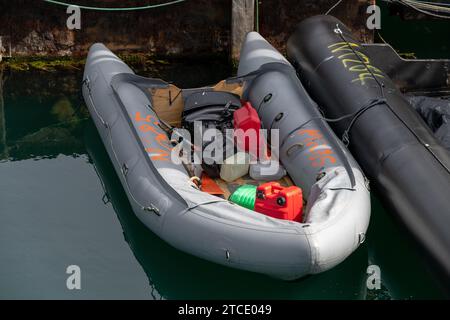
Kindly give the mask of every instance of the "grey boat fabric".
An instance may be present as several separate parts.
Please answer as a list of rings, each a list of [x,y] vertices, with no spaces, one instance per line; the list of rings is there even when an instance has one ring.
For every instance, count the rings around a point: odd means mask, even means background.
[[[256,106],[270,92],[273,98],[258,112],[266,129],[280,111],[287,115],[276,127],[280,132],[280,140],[285,140],[278,155],[283,165],[295,183],[302,187],[308,198],[304,222],[275,219],[198,190],[192,182],[184,166],[173,159],[166,161],[170,147],[166,132],[155,124],[159,116],[154,112],[148,88],[166,88],[170,85],[162,80],[139,77],[122,61],[102,44],[94,44],[89,51],[83,79],[83,94],[90,113],[136,215],[150,230],[174,247],[201,258],[230,267],[260,273],[287,280],[291,280],[330,269],[348,257],[364,240],[370,217],[370,198],[366,180],[359,167],[325,122],[319,119],[320,114],[296,78],[291,65],[257,33],[249,33],[243,47],[238,76],[228,81],[244,81],[244,96]],[[319,166],[312,166],[311,153],[315,150],[333,156],[334,161],[325,161]],[[151,125],[152,140],[142,129],[142,125]],[[183,95],[197,92],[209,88],[185,89]],[[320,136],[308,137],[308,133],[317,132]],[[303,134],[297,134],[297,130],[311,130]],[[312,141],[320,141],[304,149]]]

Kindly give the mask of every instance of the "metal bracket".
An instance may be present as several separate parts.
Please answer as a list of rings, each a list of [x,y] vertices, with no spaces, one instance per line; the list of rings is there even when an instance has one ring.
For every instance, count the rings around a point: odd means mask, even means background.
[[[150,204],[150,205],[146,207],[143,208],[143,210],[148,212],[152,212],[158,216],[161,216],[159,209],[151,203]]]
[[[91,94],[90,81],[88,77],[87,77],[83,79],[82,84],[83,85],[85,85],[89,92],[89,94]]]
[[[129,170],[128,166],[124,163],[122,166],[121,170],[123,175],[126,176]]]
[[[360,233],[358,235],[358,240],[359,244],[361,244],[365,242],[366,236],[364,232]]]
[[[102,195],[102,200],[105,205],[109,203],[110,203],[110,199],[109,195],[105,192],[103,196]]]
[[[364,181],[366,189],[370,192],[370,181],[365,175],[364,177]]]

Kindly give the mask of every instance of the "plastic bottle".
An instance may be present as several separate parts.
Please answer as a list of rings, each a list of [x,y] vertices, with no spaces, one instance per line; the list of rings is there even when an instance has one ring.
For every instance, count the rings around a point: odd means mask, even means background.
[[[221,166],[220,174],[220,178],[228,182],[231,182],[239,178],[248,174],[249,170],[249,163],[250,161],[249,154],[244,152],[238,152],[226,159]]]

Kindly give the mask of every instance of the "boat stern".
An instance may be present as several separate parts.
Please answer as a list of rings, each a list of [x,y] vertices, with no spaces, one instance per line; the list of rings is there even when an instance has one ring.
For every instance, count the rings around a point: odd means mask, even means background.
[[[290,65],[290,64],[283,55],[279,52],[266,40],[257,32],[249,32],[246,36],[241,48],[240,59],[237,75],[239,76],[243,76],[249,73],[257,70],[263,65],[267,63],[276,62],[280,62],[285,64]]]

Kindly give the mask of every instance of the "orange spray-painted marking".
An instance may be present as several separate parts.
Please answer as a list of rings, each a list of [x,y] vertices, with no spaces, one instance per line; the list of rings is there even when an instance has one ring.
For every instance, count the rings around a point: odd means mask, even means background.
[[[304,141],[304,145],[309,148],[306,150],[309,154],[308,158],[311,162],[311,167],[324,167],[327,163],[332,164],[336,163],[336,158],[334,157],[334,153],[332,149],[327,145],[323,136],[318,130],[310,129],[302,129],[297,132],[298,134],[306,137]],[[325,146],[329,148],[323,149],[318,149],[319,146]]]
[[[149,153],[153,154],[149,156],[152,160],[163,161],[169,161],[171,148],[169,144],[169,140],[166,134],[162,133],[159,128],[159,122],[156,117],[152,115],[148,115],[143,118],[140,112],[136,112],[134,120],[137,122],[146,122],[138,127],[139,131],[151,134],[148,138],[142,137],[145,149]],[[155,148],[150,146],[152,142],[153,139],[161,148]]]

